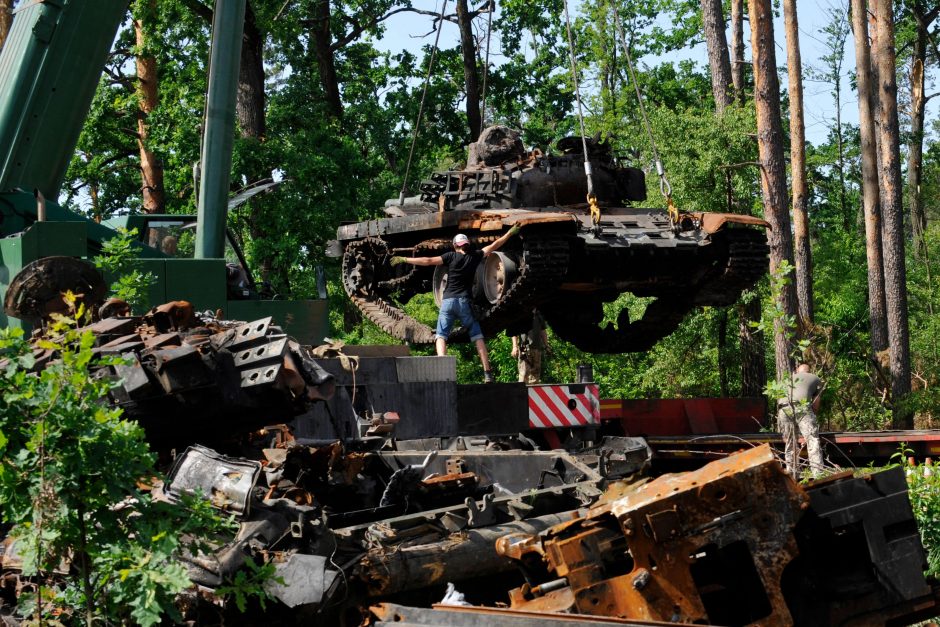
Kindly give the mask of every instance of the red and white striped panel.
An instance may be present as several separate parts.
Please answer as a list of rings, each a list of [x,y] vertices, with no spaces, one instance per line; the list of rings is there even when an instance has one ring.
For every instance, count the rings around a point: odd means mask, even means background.
[[[529,424],[531,428],[558,428],[600,425],[600,408],[598,386],[594,384],[573,384],[571,385],[536,385],[528,386]]]

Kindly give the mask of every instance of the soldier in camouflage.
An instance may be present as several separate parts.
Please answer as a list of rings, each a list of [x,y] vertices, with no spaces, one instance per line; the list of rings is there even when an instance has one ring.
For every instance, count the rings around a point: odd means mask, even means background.
[[[548,348],[548,339],[543,317],[537,309],[533,309],[533,315],[532,326],[526,334],[512,337],[512,357],[517,358],[518,376],[518,381],[529,384],[536,384],[541,381],[542,361],[543,354]]]

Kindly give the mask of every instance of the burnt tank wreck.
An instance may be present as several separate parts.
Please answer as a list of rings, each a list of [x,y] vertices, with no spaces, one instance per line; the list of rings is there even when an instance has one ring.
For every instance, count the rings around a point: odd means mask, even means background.
[[[340,226],[330,254],[342,257],[343,284],[350,298],[368,319],[399,339],[417,343],[432,343],[434,330],[406,314],[401,305],[417,294],[432,291],[439,300],[446,274],[440,268],[416,267],[394,268],[387,264],[392,255],[437,256],[449,249],[452,235],[465,232],[476,246],[484,246],[518,223],[521,233],[479,267],[474,289],[476,314],[485,334],[525,331],[534,306],[539,308],[556,334],[587,353],[643,352],[675,329],[694,307],[731,305],[765,274],[768,262],[767,222],[750,216],[642,208],[632,205],[647,199],[644,171],[621,164],[606,142],[569,137],[556,142],[557,154],[525,149],[517,132],[499,125],[486,129],[471,147],[465,169],[437,172],[421,184],[419,196],[386,202],[384,218]],[[603,306],[625,292],[652,299],[642,317],[632,321],[625,308],[618,314],[617,324],[603,324]],[[592,177],[586,177],[584,145]]]

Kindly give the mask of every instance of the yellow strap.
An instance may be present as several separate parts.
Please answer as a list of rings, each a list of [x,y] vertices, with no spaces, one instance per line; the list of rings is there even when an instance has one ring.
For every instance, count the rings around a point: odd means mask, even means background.
[[[597,202],[596,196],[592,195],[588,195],[587,198],[588,204],[589,204],[592,222],[595,226],[600,223],[601,215],[601,210]]]
[[[667,209],[668,215],[670,219],[673,224],[677,224],[679,221],[679,211],[675,205],[671,196],[672,195],[667,195]]]

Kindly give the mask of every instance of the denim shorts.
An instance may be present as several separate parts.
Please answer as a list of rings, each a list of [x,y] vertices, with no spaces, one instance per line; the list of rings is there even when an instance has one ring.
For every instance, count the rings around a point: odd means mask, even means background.
[[[454,322],[459,319],[462,325],[469,330],[471,342],[483,338],[482,331],[472,312],[470,300],[466,298],[448,298],[443,300],[440,310],[436,330],[436,336],[447,340],[452,329]]]

